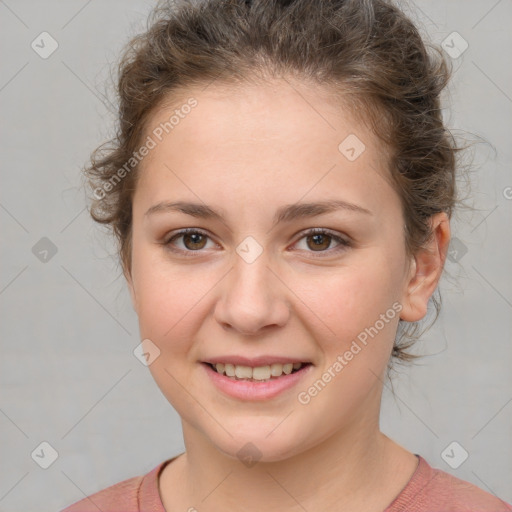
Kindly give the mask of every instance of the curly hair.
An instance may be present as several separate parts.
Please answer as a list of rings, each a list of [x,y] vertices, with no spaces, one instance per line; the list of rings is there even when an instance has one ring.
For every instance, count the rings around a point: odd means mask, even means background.
[[[388,149],[388,166],[391,182],[401,199],[405,228],[405,244],[408,254],[412,255],[432,237],[429,219],[434,214],[445,211],[450,218],[456,202],[456,145],[453,137],[443,124],[439,96],[449,81],[450,69],[441,51],[425,42],[412,21],[390,0],[173,0],[158,3],[150,15],[146,32],[134,37],[124,50],[119,66],[117,92],[119,105],[116,137],[96,149],[84,171],[93,193],[90,211],[94,220],[110,227],[118,244],[118,253],[125,275],[129,275],[131,266],[132,199],[137,184],[138,154],[150,117],[162,104],[170,102],[189,88],[214,82],[235,86],[250,83],[263,83],[271,77],[289,77],[330,90],[334,98],[355,111],[362,112],[364,120]],[[410,361],[419,356],[406,352],[418,337],[419,322],[411,323],[400,320],[399,332],[391,355],[400,361]],[[434,295],[430,298],[438,316],[441,302]]]

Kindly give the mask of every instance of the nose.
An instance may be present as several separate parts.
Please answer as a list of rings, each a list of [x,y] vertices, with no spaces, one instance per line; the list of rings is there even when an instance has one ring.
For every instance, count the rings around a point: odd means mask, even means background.
[[[287,323],[290,313],[289,303],[287,299],[286,288],[283,283],[269,266],[266,258],[262,255],[250,264],[236,256],[233,270],[223,280],[221,295],[215,307],[215,318],[224,329],[233,330],[244,335],[256,335],[272,327],[282,327]]]

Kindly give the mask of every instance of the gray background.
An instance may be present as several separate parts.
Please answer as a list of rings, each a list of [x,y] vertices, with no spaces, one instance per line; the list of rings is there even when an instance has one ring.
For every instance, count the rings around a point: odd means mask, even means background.
[[[184,449],[178,415],[162,396],[149,372],[131,353],[139,343],[138,326],[120,270],[113,258],[113,245],[89,218],[79,170],[95,147],[111,134],[112,114],[103,96],[111,66],[129,37],[143,29],[152,1],[52,1],[0,0],[1,77],[0,82],[2,185],[0,191],[1,254],[0,305],[2,309],[0,373],[0,511],[54,511],[123,479],[145,473]],[[428,354],[416,367],[402,369],[395,380],[396,399],[385,389],[381,425],[385,433],[433,465],[512,502],[512,363],[511,209],[511,154],[512,68],[510,60],[512,4],[509,0],[493,1],[417,1],[415,14],[434,43],[440,43],[455,30],[470,44],[462,56],[453,60],[455,73],[449,95],[450,109],[444,112],[450,127],[483,137],[489,144],[474,144],[471,201],[474,211],[459,214],[452,223],[455,242],[441,287],[445,307],[437,323],[417,346],[417,352]],[[42,31],[48,31],[60,46],[48,59],[42,59],[30,46]],[[58,451],[58,459],[45,471],[32,459],[31,453],[45,440]],[[453,470],[440,455],[455,440],[470,454],[467,460]],[[58,252],[47,256],[32,249],[44,236],[51,240]]]

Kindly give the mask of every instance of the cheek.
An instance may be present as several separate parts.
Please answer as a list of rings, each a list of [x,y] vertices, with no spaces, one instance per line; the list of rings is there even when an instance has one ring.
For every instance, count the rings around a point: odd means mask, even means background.
[[[159,355],[149,367],[153,378],[163,394],[184,419],[192,423],[196,422],[196,417],[201,417],[201,411],[196,411],[196,405],[188,390],[193,389],[197,358],[194,344],[197,340],[197,333],[200,326],[199,318],[204,318],[208,313],[208,291],[213,287],[212,273],[195,273],[192,266],[185,269],[172,266],[155,258],[140,258],[134,262],[134,270],[138,278],[137,294],[139,307],[137,312],[141,339],[150,339],[159,349]]]
[[[338,425],[349,419],[356,409],[368,407],[368,411],[372,410],[371,401],[377,399],[380,387],[380,381],[387,366],[395,337],[399,316],[400,305],[396,299],[394,276],[391,269],[377,265],[365,266],[358,269],[352,267],[346,274],[335,276],[330,281],[323,299],[317,294],[316,305],[310,309],[319,312],[323,322],[334,332],[316,340],[321,347],[323,354],[321,382],[313,379],[302,391],[306,394],[302,398],[311,398],[311,409],[305,409],[314,412],[316,417],[329,416],[335,420],[332,425]]]
[[[337,348],[348,344],[367,328],[374,325],[379,319],[381,314],[385,314],[397,299],[397,285],[394,270],[388,267],[380,265],[375,262],[371,265],[363,265],[346,269],[342,272],[330,277],[326,284],[325,278],[318,282],[316,287],[310,286],[304,287],[304,297],[308,297],[305,301],[320,318],[335,334],[329,331],[330,335],[326,337],[326,343]],[[390,330],[386,322],[386,329],[382,329],[387,334]],[[318,289],[323,289],[323,294],[318,293]]]
[[[201,310],[203,304],[200,297],[205,296],[212,287],[212,274],[195,272],[192,266],[172,266],[161,256],[152,251],[141,251],[134,251],[133,270],[134,280],[136,284],[137,310],[141,336],[150,339],[156,343],[163,352],[179,352],[184,349],[191,335],[191,330],[195,328],[193,322]]]
[[[159,346],[162,351],[172,352],[176,353],[185,350],[193,337],[198,315],[205,314],[200,299],[208,291],[202,287],[193,287],[194,281],[189,281],[190,287],[179,285],[175,282],[163,280],[155,281],[148,279],[140,295],[139,320],[141,336],[152,339]]]

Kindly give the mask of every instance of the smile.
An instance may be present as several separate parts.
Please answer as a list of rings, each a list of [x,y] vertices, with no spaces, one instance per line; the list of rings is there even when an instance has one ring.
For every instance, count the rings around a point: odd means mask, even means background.
[[[312,369],[313,365],[308,362],[273,363],[268,365],[258,366],[251,366],[228,363],[215,363],[203,362],[202,365],[205,369],[208,376],[216,387],[223,393],[235,398],[246,400],[268,400],[293,387]]]
[[[210,365],[214,369],[220,374],[232,378],[240,380],[241,379],[263,381],[281,377],[283,374],[288,375],[300,369],[305,363],[286,363],[284,364],[276,363],[269,365],[253,367],[241,365],[235,365],[227,363],[219,363]]]

